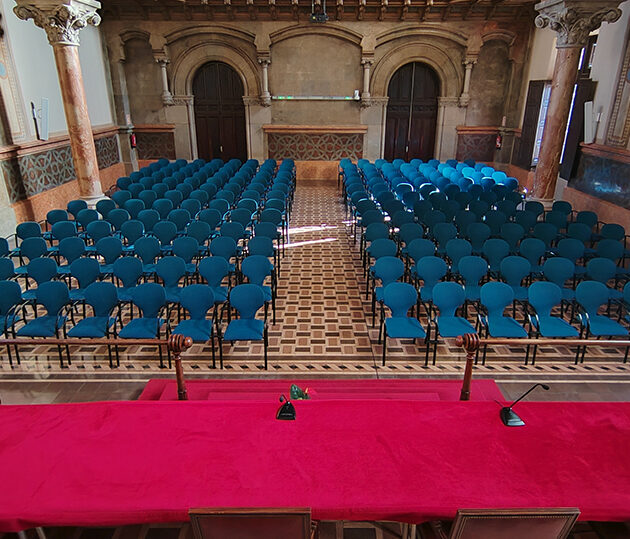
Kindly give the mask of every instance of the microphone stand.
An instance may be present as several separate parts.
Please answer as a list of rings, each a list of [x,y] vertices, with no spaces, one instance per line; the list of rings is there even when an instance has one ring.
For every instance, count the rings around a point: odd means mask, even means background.
[[[512,427],[515,426],[524,426],[525,424],[523,420],[512,410],[512,407],[520,401],[537,387],[540,386],[545,390],[549,389],[549,385],[538,383],[533,386],[516,400],[508,406],[501,408],[500,413],[500,417],[504,425]]]

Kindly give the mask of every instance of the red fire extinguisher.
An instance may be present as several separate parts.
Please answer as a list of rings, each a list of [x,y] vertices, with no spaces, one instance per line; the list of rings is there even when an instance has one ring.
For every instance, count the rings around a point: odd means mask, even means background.
[[[502,135],[498,134],[496,138],[495,145],[496,149],[501,149],[502,145]]]
[[[137,146],[137,142],[136,135],[135,133],[131,133],[130,136],[130,145],[132,149],[135,149]]]

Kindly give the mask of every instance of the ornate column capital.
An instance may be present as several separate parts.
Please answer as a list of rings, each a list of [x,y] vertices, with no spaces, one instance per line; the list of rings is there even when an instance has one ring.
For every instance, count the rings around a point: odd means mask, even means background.
[[[535,19],[535,27],[542,28],[548,27],[557,33],[557,48],[581,48],[586,45],[589,33],[598,28],[604,22],[613,23],[621,17],[621,11],[618,7],[621,1],[611,0],[545,0],[535,5],[535,9],[540,13]]]
[[[95,11],[101,7],[100,2],[93,0],[16,0],[17,4],[14,8],[14,12],[18,18],[25,20],[32,19],[35,25],[45,30],[51,45],[66,45],[79,46],[79,32],[89,24],[96,26],[101,22],[100,15]]]
[[[373,65],[374,61],[374,58],[372,57],[363,57],[361,60],[361,65],[365,66],[363,67],[368,69]]]
[[[269,57],[267,56],[259,56],[257,59],[258,63],[264,68],[268,67],[271,63],[271,61]]]

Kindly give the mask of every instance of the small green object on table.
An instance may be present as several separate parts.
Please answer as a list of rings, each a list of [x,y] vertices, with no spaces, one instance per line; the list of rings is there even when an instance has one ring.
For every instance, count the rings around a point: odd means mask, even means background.
[[[310,399],[308,392],[308,387],[306,390],[302,390],[300,387],[295,384],[291,384],[290,393],[292,399],[297,400],[306,400]]]

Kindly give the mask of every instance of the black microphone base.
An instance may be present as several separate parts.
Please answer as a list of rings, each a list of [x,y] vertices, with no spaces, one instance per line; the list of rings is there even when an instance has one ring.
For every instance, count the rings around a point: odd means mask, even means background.
[[[524,426],[525,424],[523,420],[509,407],[505,407],[500,410],[500,417],[502,421],[505,426],[513,427],[518,426]]]

